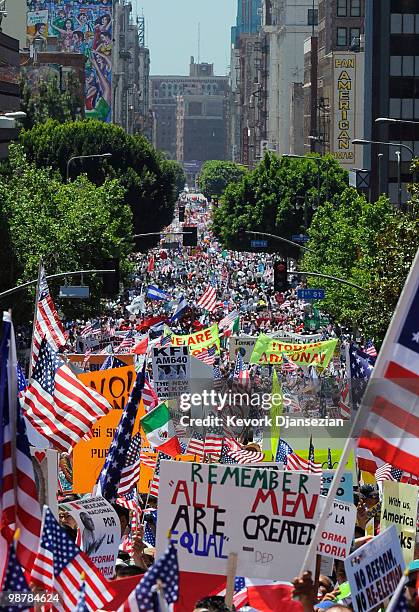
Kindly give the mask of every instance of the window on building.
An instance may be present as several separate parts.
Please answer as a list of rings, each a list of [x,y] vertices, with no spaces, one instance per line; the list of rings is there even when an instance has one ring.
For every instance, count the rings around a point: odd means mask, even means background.
[[[401,102],[400,98],[390,98],[389,101],[389,117],[396,118],[401,118]]]
[[[411,120],[413,118],[414,100],[412,99],[402,99],[402,118]]]
[[[391,14],[391,33],[394,34],[398,34],[402,33],[402,14],[398,14],[395,13]]]
[[[339,47],[343,47],[347,46],[347,28],[342,27],[338,27],[340,28],[337,28],[337,46]]]
[[[414,76],[414,56],[403,56],[402,59],[402,75],[405,76]]]
[[[406,34],[413,34],[415,31],[415,15],[411,14],[404,14],[403,17],[403,33]]]
[[[347,15],[347,0],[337,0],[337,16],[340,17],[346,17]]]
[[[354,47],[355,48],[360,46],[360,28],[350,28],[350,38],[349,42],[350,46]]]
[[[307,20],[307,24],[310,26],[317,26],[318,24],[318,9],[308,9]]]
[[[361,0],[350,0],[350,16],[353,17],[360,17],[361,15]]]
[[[415,99],[414,112],[414,119],[417,120],[419,119],[419,99]],[[419,142],[418,145],[419,147]]]
[[[419,76],[419,56],[415,56],[415,75],[416,77]]]
[[[402,76],[402,56],[391,56],[390,59],[390,76]]]

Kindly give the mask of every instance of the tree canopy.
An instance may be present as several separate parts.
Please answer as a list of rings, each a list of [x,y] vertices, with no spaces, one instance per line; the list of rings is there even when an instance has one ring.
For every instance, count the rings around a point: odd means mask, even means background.
[[[12,172],[8,177],[0,177],[0,217],[5,237],[0,249],[6,251],[0,255],[5,265],[2,270],[0,286],[4,290],[36,277],[40,258],[44,260],[47,272],[55,273],[81,269],[96,269],[101,267],[103,259],[121,256],[123,275],[129,268],[127,257],[133,247],[129,237],[132,233],[132,213],[124,201],[124,191],[117,179],[106,180],[102,186],[96,186],[84,176],[80,176],[73,182],[67,184],[62,182],[59,175],[50,169],[39,169],[32,163],[28,163],[20,146],[13,144],[10,148],[10,165]],[[98,301],[101,295],[101,280],[89,277],[88,283],[92,290],[90,302],[79,305],[85,313],[97,311]],[[19,317],[27,315],[29,303],[22,299],[21,293],[13,301]],[[64,310],[74,312],[78,305],[67,301]]]
[[[246,230],[266,232],[287,238],[304,230],[310,223],[313,213],[313,207],[321,206],[327,200],[332,200],[344,191],[347,185],[347,174],[332,157],[307,157],[307,159],[278,157],[271,153],[266,153],[258,166],[239,181],[228,185],[223,195],[221,204],[214,213],[213,229],[225,245],[234,248],[238,246],[237,237],[240,226]],[[284,255],[289,254],[287,249],[281,246],[281,250]]]
[[[382,195],[377,202],[371,203],[353,189],[349,188],[340,196],[338,204],[327,203],[316,212],[308,232],[310,253],[306,253],[300,267],[304,270],[333,275],[354,282],[362,287],[363,291],[322,279],[309,279],[309,285],[325,287],[326,297],[321,306],[340,323],[349,327],[357,326],[365,336],[374,338],[380,344],[389,324],[419,243],[419,226],[418,215],[412,212],[406,215],[396,211],[388,199]]]
[[[245,167],[230,161],[211,160],[204,163],[201,169],[198,181],[199,190],[209,199],[213,196],[220,197],[224,192],[228,184],[236,182],[241,180],[247,171]]]
[[[51,167],[59,171],[64,180],[66,176],[68,160],[74,156],[111,153],[112,157],[105,159],[77,159],[70,163],[70,179],[74,178],[81,173],[86,173],[90,181],[101,186],[107,178],[118,178],[125,191],[124,201],[129,204],[133,213],[135,233],[144,233],[158,231],[172,220],[177,191],[178,174],[142,135],[128,135],[118,126],[93,120],[60,123],[50,120],[27,131],[22,131],[20,139],[29,160],[34,162],[38,167]],[[144,248],[149,245],[141,243]]]

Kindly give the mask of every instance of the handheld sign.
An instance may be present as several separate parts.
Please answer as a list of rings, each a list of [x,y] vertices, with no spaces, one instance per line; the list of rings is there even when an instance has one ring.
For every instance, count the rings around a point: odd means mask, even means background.
[[[336,493],[336,499],[339,501],[343,501],[353,503],[353,476],[351,472],[345,472],[342,476],[341,481]],[[324,470],[322,482],[321,495],[327,495],[330,488],[331,483],[333,479],[335,471],[333,470]]]
[[[153,348],[152,364],[153,370],[153,378],[156,388],[156,392],[161,401],[178,397],[184,393],[190,393],[190,355],[186,346],[168,346],[160,348]]]
[[[183,571],[222,575],[227,575],[227,561],[230,553],[238,553],[237,574],[255,578],[290,580],[299,572],[307,547],[311,541],[318,517],[318,503],[321,475],[281,471],[234,465],[186,463],[162,461],[160,465],[159,510],[157,529],[157,555],[161,555],[167,547],[167,536],[169,532],[178,552],[179,567]]]
[[[317,553],[323,556],[339,559],[344,559],[349,555],[353,537],[356,519],[356,507],[352,504],[339,501],[335,499],[324,529],[321,534],[317,547]],[[320,509],[324,503],[325,498],[320,496]]]
[[[396,528],[394,525],[364,545],[353,552],[344,562],[346,575],[351,587],[352,603],[356,612],[367,612],[376,608],[384,601],[392,596],[402,576],[405,565]]]
[[[418,501],[418,489],[416,486],[392,481],[383,481],[383,500],[380,523],[381,529],[385,529],[391,525],[395,525],[398,533],[405,562],[410,563],[414,557],[416,530],[416,521]]]

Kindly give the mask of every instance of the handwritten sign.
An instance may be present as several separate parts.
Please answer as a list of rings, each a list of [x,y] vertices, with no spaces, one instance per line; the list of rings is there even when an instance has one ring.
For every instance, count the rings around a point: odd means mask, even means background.
[[[416,521],[418,501],[418,489],[416,486],[392,481],[383,481],[383,500],[380,524],[382,529],[395,525],[398,533],[403,554],[406,564],[411,562],[414,557],[416,530]]]
[[[121,535],[121,528],[118,516],[112,506],[102,497],[91,497],[75,502],[60,504],[60,510],[65,510],[74,518],[80,531],[81,541],[81,548],[89,557],[103,575],[110,580],[113,576]]]
[[[128,400],[136,375],[135,370],[133,366],[117,368],[79,374],[78,377],[85,385],[96,390],[108,400],[112,408],[123,410]]]
[[[352,553],[344,562],[346,575],[351,587],[352,604],[356,612],[367,612],[378,607],[382,602],[391,597],[396,589],[405,567],[396,527],[394,525],[389,528]]]
[[[353,504],[353,476],[351,472],[345,472],[342,476],[341,480],[336,493],[336,499],[348,502]],[[324,470],[323,473],[322,485],[321,494],[326,495],[330,488],[334,476],[335,470]]]
[[[317,552],[323,556],[338,559],[344,559],[349,555],[353,537],[356,519],[356,507],[352,504],[341,501],[335,499],[328,517],[326,523],[325,527],[321,534],[320,539],[317,545]],[[320,496],[320,508],[322,508],[325,498]]]
[[[180,569],[184,571],[226,575],[228,554],[233,552],[238,554],[237,574],[253,578],[290,580],[298,573],[313,535],[318,517],[318,501],[320,486],[320,475],[287,472],[243,466],[231,466],[216,464],[183,463],[162,461],[160,466],[159,515],[157,527],[157,548],[158,556],[163,553],[167,545],[167,533],[171,531],[171,538],[177,549]]]

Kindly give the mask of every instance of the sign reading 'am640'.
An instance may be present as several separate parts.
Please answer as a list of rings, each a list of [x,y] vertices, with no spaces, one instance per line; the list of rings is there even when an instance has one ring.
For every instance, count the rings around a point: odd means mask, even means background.
[[[167,536],[169,532],[178,552],[180,570],[223,575],[227,574],[227,562],[229,553],[238,553],[238,575],[257,578],[290,580],[299,572],[317,523],[320,485],[320,475],[294,473],[243,466],[231,466],[216,464],[180,463],[162,460],[160,468],[159,504],[159,518],[157,526],[157,554],[162,554],[167,546]]]

